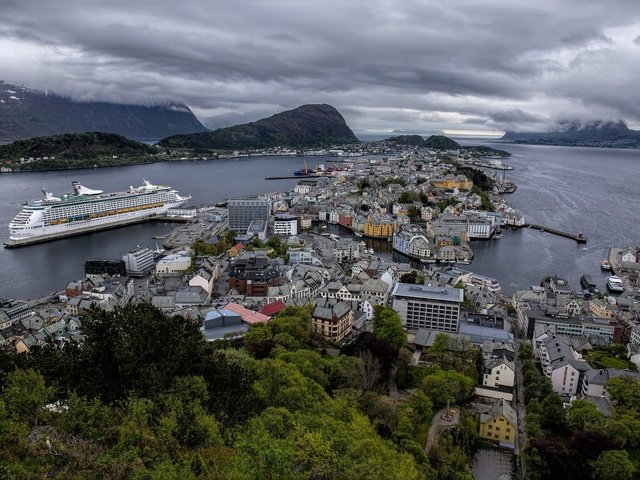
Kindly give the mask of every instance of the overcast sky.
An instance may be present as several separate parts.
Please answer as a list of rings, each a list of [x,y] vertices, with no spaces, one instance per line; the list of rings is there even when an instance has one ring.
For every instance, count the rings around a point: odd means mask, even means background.
[[[637,129],[640,125],[640,0],[305,0],[230,0],[226,1],[74,0],[0,0],[0,79],[38,89],[48,89],[78,99],[144,103],[183,102],[190,106],[199,118],[210,125],[255,119],[306,103],[328,103],[338,108],[354,131],[384,132],[396,129],[426,133],[436,131],[496,132],[507,129],[540,130],[562,119],[622,118]]]

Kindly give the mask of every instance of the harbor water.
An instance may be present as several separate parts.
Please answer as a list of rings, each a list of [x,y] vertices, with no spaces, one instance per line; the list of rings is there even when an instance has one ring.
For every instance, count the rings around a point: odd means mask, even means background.
[[[640,198],[637,193],[640,174],[640,150],[630,150],[491,144],[514,154],[506,162],[514,167],[505,177],[515,180],[518,186],[516,192],[504,197],[524,214],[527,221],[574,232],[583,232],[588,238],[587,245],[579,245],[575,241],[529,229],[505,231],[502,238],[471,243],[475,256],[472,264],[464,267],[498,279],[506,293],[538,283],[544,275],[564,275],[574,288],[578,290],[580,274],[589,273],[604,291],[606,276],[599,271],[599,263],[606,255],[608,247],[640,242]],[[25,201],[42,197],[41,188],[56,194],[71,191],[71,181],[77,180],[88,187],[109,191],[118,191],[141,184],[143,177],[153,183],[170,185],[183,194],[192,194],[192,205],[210,204],[234,197],[289,190],[297,183],[296,179],[265,181],[266,176],[285,176],[302,167],[305,159],[297,157],[253,157],[247,158],[204,161],[186,161],[115,168],[0,175],[0,241],[8,239],[8,223]],[[82,278],[84,261],[96,258],[117,258],[137,245],[154,247],[156,242],[152,237],[167,234],[173,225],[158,223],[146,223],[17,249],[0,249],[0,298],[33,298],[64,287],[69,280]],[[377,251],[390,250],[389,243],[372,241],[370,246]],[[312,162],[329,163],[331,159],[313,158]]]

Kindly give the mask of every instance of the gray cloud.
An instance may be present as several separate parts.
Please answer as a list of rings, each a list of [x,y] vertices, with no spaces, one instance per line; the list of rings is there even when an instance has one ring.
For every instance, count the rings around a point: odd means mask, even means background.
[[[640,13],[634,0],[612,0],[608,2],[503,0],[479,3],[469,0],[392,1],[330,0],[318,2],[242,0],[237,2],[178,1],[72,0],[60,3],[27,0],[4,2],[0,22],[0,70],[2,79],[41,89],[48,89],[83,100],[147,103],[185,102],[211,127],[240,119],[252,119],[305,103],[320,102],[337,106],[355,130],[434,131],[445,128],[474,128],[488,130],[538,128],[564,118],[619,118],[639,123],[640,98],[634,87],[640,72],[640,65],[636,62]]]

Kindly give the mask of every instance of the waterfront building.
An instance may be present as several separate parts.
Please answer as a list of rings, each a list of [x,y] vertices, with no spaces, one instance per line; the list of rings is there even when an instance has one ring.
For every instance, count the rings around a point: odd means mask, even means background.
[[[229,199],[228,204],[229,230],[245,231],[250,225],[255,218],[261,218],[268,222],[270,215],[270,203],[267,198],[263,197],[255,199]]]
[[[360,256],[360,243],[355,241],[345,239],[341,239],[334,242],[332,251],[332,255],[334,260],[340,263],[346,261],[352,262],[357,260]]]
[[[126,269],[125,262],[122,260],[112,259],[114,260],[90,260],[85,263],[84,268],[85,274],[107,274],[112,276],[117,275],[126,276]]]
[[[363,233],[365,236],[377,238],[391,238],[396,231],[400,228],[393,218],[389,215],[376,215],[369,216],[363,226]]]
[[[287,236],[296,235],[298,234],[298,218],[294,215],[288,215],[284,214],[282,215],[276,215],[274,221],[273,229],[275,235]]]
[[[143,277],[149,274],[154,269],[154,255],[153,251],[145,247],[139,247],[122,256],[125,266],[127,275],[135,277]]]
[[[156,273],[161,274],[182,274],[191,267],[192,261],[191,256],[187,255],[186,251],[180,251],[176,253],[168,255],[159,260],[156,266]]]
[[[192,218],[196,217],[197,213],[197,208],[169,208],[167,211],[167,217],[175,217]]]
[[[463,290],[455,288],[445,288],[401,283],[397,283],[392,292],[392,307],[400,316],[405,327],[411,329],[423,328],[448,332],[457,332],[459,325],[460,307],[463,301]]]

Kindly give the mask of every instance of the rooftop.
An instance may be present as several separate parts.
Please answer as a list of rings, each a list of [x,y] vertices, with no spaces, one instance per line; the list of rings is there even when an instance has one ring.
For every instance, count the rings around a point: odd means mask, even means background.
[[[449,288],[401,283],[397,283],[391,295],[395,297],[405,297],[454,302],[461,303],[463,302],[463,289]]]

